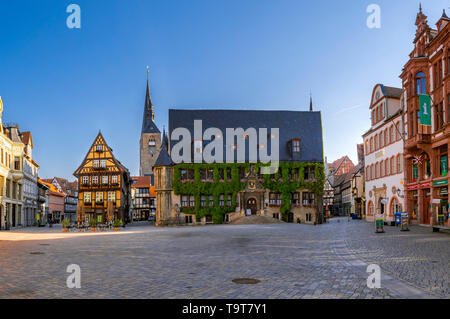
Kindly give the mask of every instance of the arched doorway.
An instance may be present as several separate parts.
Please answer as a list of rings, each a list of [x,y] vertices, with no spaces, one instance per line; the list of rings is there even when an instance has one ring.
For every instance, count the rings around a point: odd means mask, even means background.
[[[256,215],[257,211],[257,202],[255,198],[249,198],[247,201],[247,209],[251,210],[251,215]]]

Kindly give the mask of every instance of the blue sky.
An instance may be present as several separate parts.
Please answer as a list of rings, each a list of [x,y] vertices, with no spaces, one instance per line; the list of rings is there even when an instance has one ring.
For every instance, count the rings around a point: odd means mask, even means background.
[[[404,0],[357,0],[324,1],[278,0],[164,0],[154,1],[74,0],[70,1],[0,0],[0,94],[4,102],[3,122],[18,122],[22,131],[32,130],[35,147],[34,158],[41,165],[40,174],[43,178],[57,176],[74,179],[72,174],[81,162],[100,129],[117,157],[135,175],[139,168],[139,144],[146,80],[146,65],[150,66],[152,100],[155,107],[157,126],[167,125],[168,108],[235,108],[307,110],[311,90],[316,109],[322,111],[325,153],[330,162],[346,154],[356,161],[356,144],[362,141],[361,135],[369,128],[369,104],[373,86],[377,83],[400,87],[399,74],[413,47],[414,23],[418,8],[418,1]],[[434,26],[445,7],[449,15],[448,0],[421,0],[430,25]],[[66,28],[66,7],[71,3],[77,3],[82,9],[82,28],[78,30]],[[368,29],[366,8],[372,2],[381,6],[381,29]]]

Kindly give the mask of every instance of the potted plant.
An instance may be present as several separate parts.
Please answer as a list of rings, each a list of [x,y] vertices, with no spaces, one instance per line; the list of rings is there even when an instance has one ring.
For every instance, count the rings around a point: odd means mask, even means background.
[[[120,228],[123,224],[121,220],[116,218],[113,223],[114,230],[117,231],[119,230],[119,226]]]
[[[95,230],[96,224],[97,226],[97,221],[94,219],[90,219],[89,222],[89,226],[90,226],[92,231],[94,232]]]
[[[66,220],[65,218],[62,222],[63,230],[63,232],[67,232],[67,228],[68,228],[70,224],[70,220],[66,218]]]

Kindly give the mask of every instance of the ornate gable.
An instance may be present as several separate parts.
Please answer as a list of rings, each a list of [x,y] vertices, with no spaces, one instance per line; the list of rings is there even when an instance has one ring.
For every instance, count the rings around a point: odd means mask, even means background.
[[[100,132],[99,132],[83,161],[79,168],[75,171],[74,175],[77,177],[82,174],[87,174],[103,172],[121,173],[127,170],[120,162],[116,160],[112,152],[112,150],[107,144],[104,138]]]
[[[257,175],[255,171],[255,167],[254,166],[250,166],[250,171],[247,175],[246,178],[246,182],[245,191],[248,192],[255,191],[259,191],[264,189],[262,184],[261,184]]]

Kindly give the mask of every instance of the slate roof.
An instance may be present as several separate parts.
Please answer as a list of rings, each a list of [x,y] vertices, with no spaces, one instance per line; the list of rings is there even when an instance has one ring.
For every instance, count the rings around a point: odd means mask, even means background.
[[[151,101],[149,85],[149,81],[147,79],[147,85],[144,110],[142,128],[142,133],[160,133],[160,132],[153,120],[153,105]]]
[[[323,154],[322,125],[320,112],[282,111],[248,110],[222,110],[216,109],[194,110],[189,110],[169,109],[169,138],[171,138],[173,130],[177,128],[185,128],[190,131],[192,140],[194,139],[194,120],[202,120],[203,132],[208,128],[214,127],[222,131],[224,139],[224,163],[226,158],[226,128],[242,128],[246,130],[254,127],[257,131],[262,128],[266,128],[269,136],[271,128],[279,128],[279,160],[285,162],[293,161],[300,162],[308,162],[323,163],[324,159]],[[300,156],[295,159],[293,159],[287,146],[288,142],[295,138],[300,139]],[[270,155],[270,137],[262,143],[267,143],[266,148]],[[170,142],[171,147],[178,142],[171,139]],[[246,159],[248,159],[248,143],[246,143]],[[205,146],[210,141],[203,141]]]
[[[384,95],[387,97],[396,98],[400,98],[402,93],[402,89],[393,87],[385,86],[382,84],[380,84]]]
[[[154,167],[163,166],[169,166],[173,164],[172,160],[168,153],[167,148],[163,145],[160,152],[158,157],[154,165]]]

